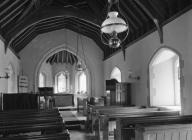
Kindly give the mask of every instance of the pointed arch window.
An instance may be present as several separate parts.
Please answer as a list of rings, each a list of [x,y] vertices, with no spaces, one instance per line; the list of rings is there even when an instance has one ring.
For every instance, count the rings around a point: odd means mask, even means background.
[[[178,106],[180,109],[181,104],[180,95],[180,66],[179,62],[180,59],[178,54],[172,50],[168,48],[162,48],[158,51],[157,51],[151,60],[149,67],[150,95],[150,105],[153,106]]]
[[[110,79],[115,79],[119,82],[121,82],[121,72],[119,68],[115,67],[114,67],[111,73],[111,75]]]
[[[85,72],[77,72],[76,78],[77,88],[77,92],[82,93],[86,93],[87,91],[87,76]]]
[[[15,78],[15,74],[13,65],[11,64],[10,63],[7,69],[9,78],[8,79],[8,91],[6,92],[10,93],[13,93],[14,91]]]
[[[55,85],[56,90],[56,94],[57,93],[67,92],[69,88],[69,73],[67,72],[58,72],[60,73],[56,74],[55,79],[55,81],[56,85],[55,83],[56,87]]]

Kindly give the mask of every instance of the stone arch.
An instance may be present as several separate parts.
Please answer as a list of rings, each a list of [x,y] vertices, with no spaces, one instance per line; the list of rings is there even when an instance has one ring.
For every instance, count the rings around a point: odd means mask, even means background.
[[[89,66],[89,63],[87,58],[85,58],[87,63],[85,64],[85,61],[84,63],[83,58],[81,54],[77,56],[76,53],[74,52],[76,52],[76,48],[70,47],[67,43],[66,45],[65,43],[61,45],[53,48],[49,50],[44,54],[46,55],[43,55],[39,62],[36,66],[34,76],[35,78],[34,83],[35,87],[35,91],[37,92],[38,82],[38,77],[40,70],[41,66],[45,60],[46,60],[51,56],[54,54],[64,50],[68,51],[73,54],[75,55],[79,58],[78,59],[82,60],[83,64],[87,66],[85,67],[87,68],[86,71],[88,75],[87,79],[88,81],[88,93],[91,93],[92,91],[92,83],[94,82],[94,78],[92,78],[91,73]]]

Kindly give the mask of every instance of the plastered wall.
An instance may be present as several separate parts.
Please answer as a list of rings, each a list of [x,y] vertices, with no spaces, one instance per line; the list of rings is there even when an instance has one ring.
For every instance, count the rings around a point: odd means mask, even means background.
[[[17,80],[18,76],[20,73],[20,60],[14,55],[12,51],[8,48],[6,54],[5,52],[5,48],[4,43],[1,39],[0,37],[0,76],[5,76],[5,73],[8,72],[9,72],[9,67],[11,66],[13,70],[13,78],[12,83],[13,81],[11,88],[10,87],[9,92],[13,92],[13,93],[18,91],[18,86],[17,82],[18,82]],[[7,93],[8,91],[8,79],[2,78],[0,80],[0,93]]]
[[[121,52],[108,59],[104,61],[104,67],[105,79],[109,79],[111,70],[112,71],[113,67],[117,66],[121,69],[122,73],[122,81],[129,82],[128,74],[128,70],[135,72],[139,75],[141,79],[132,82],[133,87],[132,92],[132,100],[133,104],[140,105],[148,105],[148,98],[149,92],[147,84],[148,82],[148,66],[151,58],[157,49],[163,46],[167,46],[177,51],[181,56],[184,61],[184,67],[182,71],[184,77],[183,88],[183,92],[181,96],[182,104],[182,110],[184,114],[192,114],[192,57],[192,9],[186,13],[169,23],[163,27],[164,37],[164,44],[160,44],[159,37],[157,31],[154,32],[132,45],[126,49],[126,61],[123,61],[123,58]]]
[[[47,53],[59,47],[61,48],[62,47],[76,53],[77,43],[77,37],[76,33],[69,30],[68,30],[62,29],[64,30],[59,30],[39,35],[28,44],[20,53],[24,74],[28,76],[29,78],[29,91],[34,91],[35,89],[35,77],[36,69],[39,63]],[[90,94],[93,96],[99,96],[103,95],[104,91],[104,79],[103,58],[103,53],[101,49],[96,45],[94,41],[84,36],[82,36],[83,40],[83,44],[85,52],[86,62],[86,64],[90,72],[91,82],[90,80],[91,85],[91,89]],[[82,51],[82,49],[79,49],[79,54],[80,58],[83,58]],[[67,30],[67,34],[66,36],[66,32]]]
[[[11,84],[9,83],[9,87],[8,86],[8,80],[10,79],[1,78],[0,81],[0,94],[9,92],[10,93],[16,93],[18,90],[18,83],[17,79],[19,74],[20,74],[20,61],[12,52],[8,47],[6,54],[5,52],[5,48],[3,40],[0,37],[0,76],[3,77],[4,77],[6,72],[9,72],[8,69],[11,66],[13,70],[11,81],[12,81]],[[2,96],[0,95],[0,111],[2,108]],[[9,89],[8,91],[8,87]],[[10,86],[11,85],[11,88]]]

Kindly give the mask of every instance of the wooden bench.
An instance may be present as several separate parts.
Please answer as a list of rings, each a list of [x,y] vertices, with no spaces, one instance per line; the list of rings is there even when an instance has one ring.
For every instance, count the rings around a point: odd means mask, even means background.
[[[1,140],[70,140],[70,137],[68,132],[64,132],[62,133],[51,134],[45,135],[34,135],[30,136],[24,135],[16,136],[12,136],[1,138]]]
[[[148,109],[143,109],[133,110],[125,112],[125,110],[124,110],[121,112],[120,110],[116,111],[114,110],[110,112],[103,112],[103,114],[98,114],[95,123],[95,131],[97,139],[102,140],[108,140],[109,138],[110,131],[115,131],[113,130],[108,130],[110,129],[109,126],[111,122],[115,122],[115,127],[112,128],[115,129],[119,131],[118,133],[119,135],[117,136],[118,138],[121,132],[120,130],[119,132],[120,127],[118,127],[119,123],[117,122],[122,119],[133,118],[138,117],[143,118],[141,117],[156,116],[178,116],[179,114],[179,112],[177,111],[159,111],[153,108],[146,108]],[[114,132],[112,132],[113,137],[114,136]]]
[[[137,117],[133,117],[121,118],[117,123],[116,139],[114,140],[125,140],[123,139],[129,140],[133,139],[140,140],[186,140],[191,140],[192,138],[192,115],[181,116],[179,115],[173,115],[171,116],[148,116],[140,117],[142,116]],[[132,138],[127,135],[128,134],[131,129],[135,134]],[[125,131],[124,133],[121,131]]]
[[[112,113],[113,112],[121,113],[126,112],[126,113],[131,111],[132,110],[137,110],[141,108],[140,106],[127,107],[121,106],[100,106],[88,105],[87,114],[87,121],[89,125],[88,124],[88,128],[92,133],[94,125],[98,115],[100,115],[106,112]]]
[[[53,110],[38,112],[40,111],[30,110],[32,111],[25,110],[27,111],[13,111],[1,112],[0,115],[0,134],[4,135],[2,136],[7,136],[11,134],[17,134],[31,132],[41,132],[41,134],[58,133],[62,133],[65,129],[64,122],[58,110]]]

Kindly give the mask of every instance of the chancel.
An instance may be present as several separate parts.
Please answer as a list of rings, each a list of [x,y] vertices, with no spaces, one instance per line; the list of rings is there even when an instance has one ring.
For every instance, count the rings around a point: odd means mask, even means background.
[[[192,50],[192,0],[64,0],[1,0],[0,5],[0,140],[61,140],[174,140],[192,140]]]

